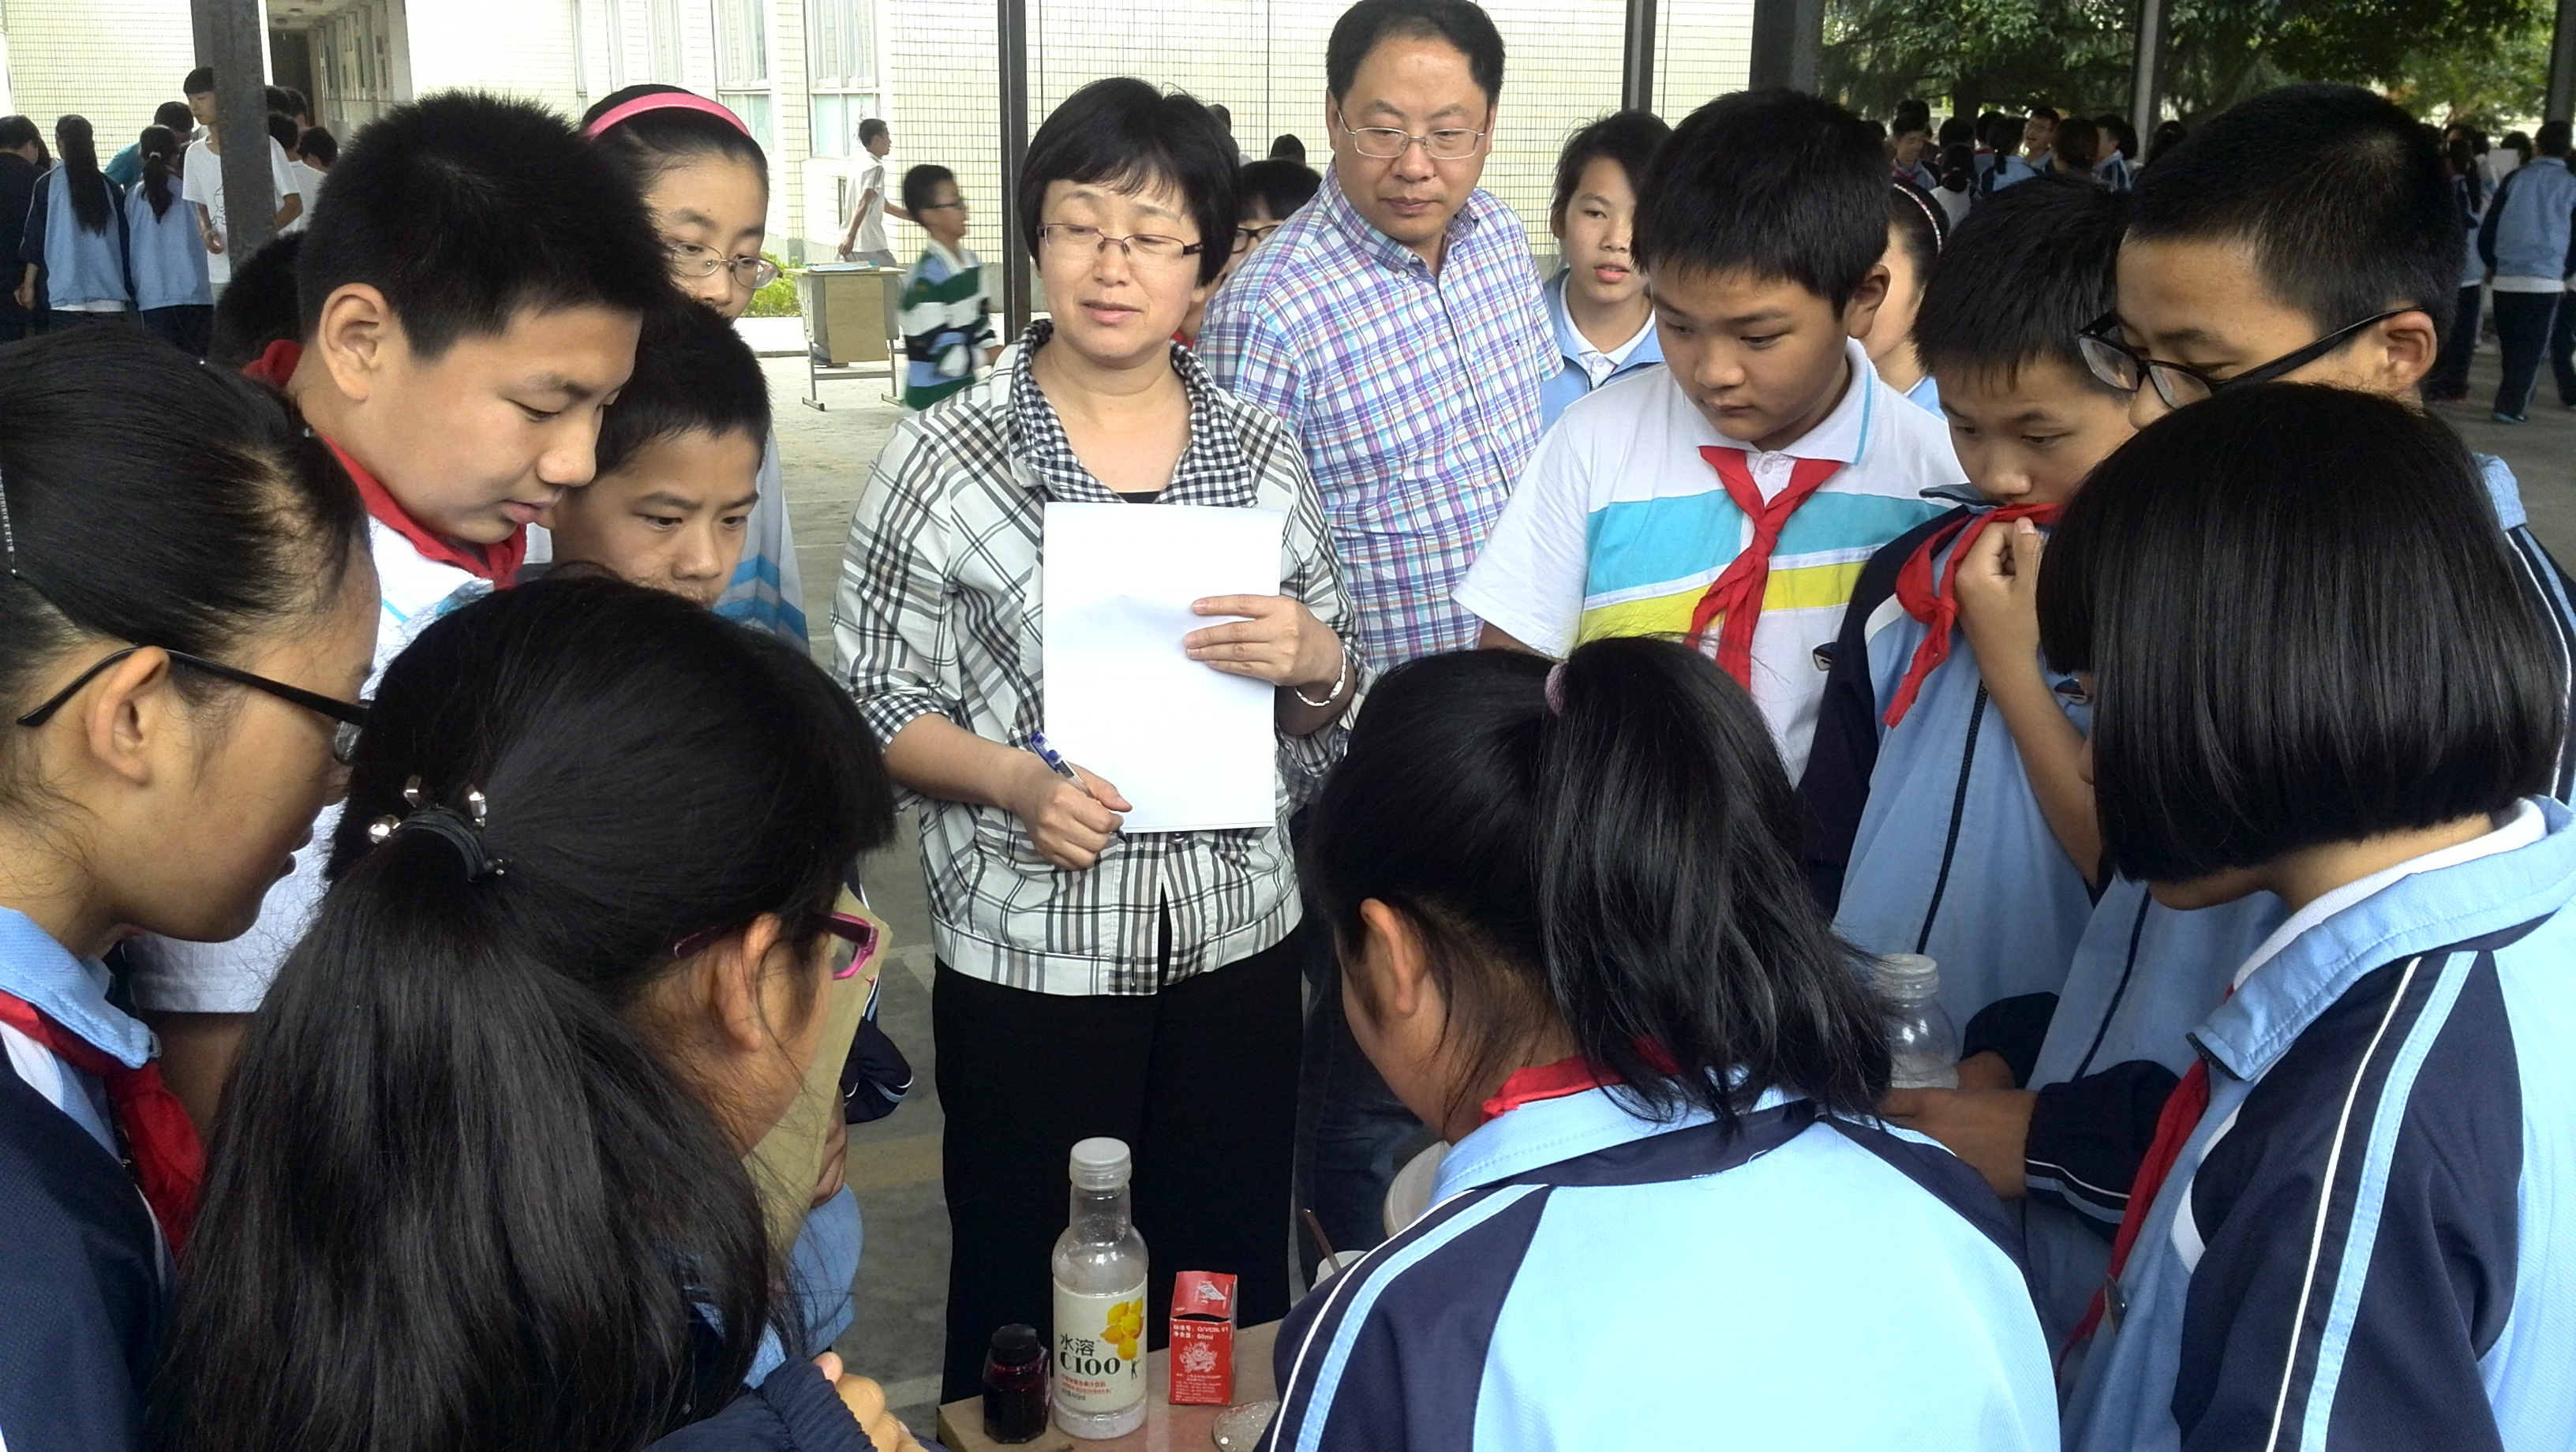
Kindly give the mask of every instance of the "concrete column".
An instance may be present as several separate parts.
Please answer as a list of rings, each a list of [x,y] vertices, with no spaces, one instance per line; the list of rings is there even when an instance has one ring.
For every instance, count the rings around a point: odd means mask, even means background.
[[[1622,109],[1651,110],[1657,34],[1656,0],[1627,0],[1624,39]]]
[[[2161,88],[2161,62],[2165,39],[2163,0],[2138,0],[2139,8],[2133,60],[2131,114],[2130,121],[2143,148],[2160,122]]]
[[[1811,92],[1817,88],[1820,65],[1823,0],[1755,0],[1749,84],[1753,87],[1780,86]]]
[[[2554,29],[2544,108],[2544,120],[2566,120],[2576,111],[2576,0],[2556,0]]]
[[[1017,196],[1029,133],[1028,112],[1027,16],[1025,0],[998,0],[998,31],[1001,185],[999,250],[1007,260],[1004,269],[1004,343],[1014,340],[1026,328],[1032,311],[1033,290],[1028,255],[1020,240],[1024,231]]]
[[[261,0],[192,0],[192,16],[198,59],[214,69],[227,229],[224,248],[236,267],[273,237],[275,211],[283,202],[274,193],[264,108],[264,15]]]

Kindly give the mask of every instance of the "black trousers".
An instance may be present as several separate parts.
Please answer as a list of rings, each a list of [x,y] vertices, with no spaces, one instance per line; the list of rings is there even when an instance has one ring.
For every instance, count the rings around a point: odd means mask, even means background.
[[[2576,409],[2576,303],[2562,292],[2552,331],[2549,356],[2561,404]]]
[[[2494,412],[2517,419],[2527,416],[2542,359],[2546,352],[2561,293],[2524,293],[2499,291],[2493,294],[2493,305],[2502,361],[2502,374],[2493,406]]]
[[[952,1236],[942,1401],[977,1394],[988,1339],[999,1325],[1027,1322],[1046,1334],[1051,1320],[1050,1253],[1068,1218],[1068,1151],[1081,1138],[1106,1135],[1126,1140],[1134,1154],[1133,1204],[1150,1262],[1146,1323],[1151,1347],[1165,1344],[1171,1283],[1179,1269],[1236,1274],[1238,1325],[1275,1320],[1287,1311],[1290,1180],[1300,1055],[1299,962],[1307,927],[1272,948],[1147,996],[1059,996],[995,985],[938,965],[933,1002],[938,1087],[946,1120],[942,1163]]]
[[[2469,384],[2469,375],[2480,331],[2483,294],[2480,284],[2470,284],[2458,290],[2454,318],[2441,339],[2436,365],[2424,381],[2423,390],[2428,399],[2444,401],[2465,400]]]

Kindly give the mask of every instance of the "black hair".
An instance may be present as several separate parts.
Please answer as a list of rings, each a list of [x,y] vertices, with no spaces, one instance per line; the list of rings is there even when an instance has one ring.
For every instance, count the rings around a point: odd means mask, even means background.
[[[1633,252],[1648,271],[1689,269],[1736,270],[1794,281],[1841,310],[1881,258],[1887,245],[1887,165],[1880,145],[1856,116],[1835,103],[1799,91],[1766,88],[1726,94],[1690,113],[1660,149],[1641,186]]]
[[[261,633],[299,627],[326,612],[365,545],[367,522],[357,492],[331,454],[276,395],[131,329],[85,328],[56,331],[0,350],[0,466],[14,570],[0,575],[0,698],[32,706],[60,656],[99,639],[139,643],[225,661]],[[200,673],[182,672],[177,679],[190,691],[240,690]],[[133,400],[151,399],[151,426],[136,427]]]
[[[1301,162],[1275,158],[1247,163],[1239,170],[1238,194],[1246,216],[1255,202],[1274,220],[1285,220],[1313,199],[1321,187],[1321,177]]]
[[[215,366],[240,369],[259,357],[273,343],[298,341],[302,336],[296,273],[305,235],[301,230],[276,237],[233,265],[231,281],[215,301],[207,360]]]
[[[1393,38],[1426,38],[1444,41],[1466,56],[1473,81],[1483,92],[1489,107],[1497,102],[1503,82],[1506,56],[1503,40],[1487,12],[1472,0],[1359,0],[1339,16],[1329,36],[1326,53],[1327,91],[1337,102],[1349,92],[1363,63],[1379,44]]]
[[[1952,114],[1941,123],[1936,138],[1938,144],[1945,150],[1953,145],[1967,145],[1973,148],[1977,135],[1975,122],[1965,115]]]
[[[1211,282],[1224,270],[1240,215],[1236,147],[1204,106],[1183,91],[1161,92],[1145,80],[1115,76],[1084,85],[1053,110],[1031,138],[1019,180],[1018,204],[1025,245],[1036,256],[1048,185],[1057,181],[1099,185],[1123,192],[1139,192],[1159,183],[1172,188],[1197,229],[1202,247],[1197,256],[1200,282]]]
[[[2571,143],[2571,124],[2564,118],[2544,122],[2538,129],[2533,144],[2539,155],[2553,157],[2564,157],[2569,154]]]
[[[2158,161],[2190,134],[2188,129],[2181,121],[2169,119],[2159,123],[2149,140],[2145,160],[2150,163]]]
[[[2419,308],[2445,329],[2454,310],[2464,244],[2440,151],[2404,109],[2376,93],[2352,85],[2283,86],[2250,99],[2213,118],[2142,173],[2135,189],[2130,235],[2137,240],[2237,240],[2251,246],[2260,283],[2270,295],[2307,316],[2321,336],[2393,308]]]
[[[641,194],[648,193],[665,170],[705,156],[724,156],[743,162],[759,175],[766,190],[769,180],[765,153],[756,140],[739,127],[702,111],[675,107],[634,114],[591,140],[601,156]],[[612,92],[585,111],[580,124],[584,132],[610,111],[640,97],[662,94],[695,95],[684,88],[665,84],[637,84]]]
[[[2052,149],[2057,158],[2071,161],[2076,159],[2076,152],[2081,151],[2080,165],[2088,168],[2100,159],[2100,132],[2092,120],[2079,114],[2064,119],[2056,127]]]
[[[2497,144],[2505,149],[2515,151],[2526,164],[2534,151],[2534,142],[2530,135],[2520,130],[2509,130],[2501,137]]]
[[[94,233],[105,233],[114,216],[112,191],[97,162],[91,122],[79,115],[64,115],[56,122],[55,131],[66,193],[79,228]]]
[[[1641,187],[1658,150],[1672,133],[1672,127],[1650,112],[1635,109],[1606,114],[1575,131],[1564,144],[1557,159],[1550,209],[1551,220],[1561,225],[1585,169],[1596,159],[1610,160],[1622,168],[1633,191]]]
[[[1914,326],[1914,344],[1924,367],[1937,375],[1979,374],[2008,381],[2038,359],[2055,359],[2092,387],[2109,390],[2092,375],[2077,347],[2077,331],[2112,311],[2117,303],[2113,268],[2128,213],[2126,196],[2079,177],[2050,175],[2030,179],[1980,201],[1958,227],[1931,273]]]
[[[935,190],[941,184],[956,185],[955,175],[949,168],[935,164],[919,164],[907,169],[900,183],[900,194],[905,211],[916,214],[932,205],[936,199]]]
[[[277,112],[269,112],[264,119],[267,135],[292,157],[299,137],[299,130],[291,116]]]
[[[2115,114],[2106,113],[2093,119],[2097,132],[2110,138],[2120,154],[2134,162],[2138,154],[2139,139],[2135,129],[2128,120]]]
[[[251,1027],[209,1156],[211,1174],[154,1406],[162,1446],[436,1452],[474,1446],[628,1452],[736,1398],[764,1331],[794,1314],[772,1287],[786,1247],[770,1245],[754,1184],[718,1113],[724,1086],[690,1081],[654,999],[684,939],[779,914],[787,948],[807,963],[853,861],[891,835],[891,789],[857,707],[801,653],[667,593],[577,576],[492,594],[435,622],[387,669],[356,758],[331,864],[332,887]],[[405,815],[405,785],[461,813],[473,788],[489,803],[479,838],[504,871],[476,880],[458,844],[426,830],[403,830],[370,847],[370,822]],[[819,1011],[801,974],[798,1014]]]
[[[1862,123],[1869,131],[1873,139],[1883,143],[1888,139],[1889,131],[1886,124],[1873,118],[1862,118]]]
[[[152,124],[168,128],[184,140],[192,133],[195,124],[193,113],[185,102],[163,102],[155,108]]]
[[[41,135],[35,122],[24,114],[0,117],[0,149],[14,150],[30,143],[42,145]]]
[[[1905,247],[1915,270],[1918,291],[1927,284],[1931,272],[1946,243],[1948,228],[1943,209],[1917,185],[1904,179],[1890,182],[1888,212],[1889,224]]]
[[[182,164],[184,144],[172,129],[157,124],[143,129],[138,138],[137,151],[141,166],[140,186],[156,219],[165,217],[173,200],[172,177]]]
[[[1307,162],[1307,148],[1301,138],[1292,133],[1284,133],[1274,138],[1268,154],[1269,159],[1294,162],[1304,166]]]
[[[1897,103],[1892,113],[1889,129],[1893,135],[1916,131],[1929,133],[1932,128],[1929,103],[1918,98],[1908,98]]]
[[[182,84],[182,95],[187,96],[210,93],[215,90],[215,77],[211,67],[199,66],[187,73]]]
[[[2019,149],[2024,123],[2021,119],[2002,113],[1995,113],[1987,119],[1982,133],[1988,149],[2000,154],[2014,152]]]
[[[1207,103],[1207,108],[1209,115],[1223,126],[1230,128],[1232,118],[1230,109],[1221,103]]]
[[[297,277],[303,333],[314,331],[330,294],[343,285],[363,283],[381,290],[416,355],[434,361],[462,335],[503,335],[521,310],[594,306],[641,316],[670,293],[665,255],[637,192],[558,115],[533,103],[456,90],[395,108],[363,128],[332,175],[329,204],[303,230]]]
[[[729,321],[713,311],[675,294],[671,302],[647,315],[638,341],[633,373],[604,417],[596,443],[596,471],[603,477],[623,467],[638,452],[657,441],[695,430],[712,435],[740,434],[765,442],[772,420],[766,381],[755,355]]]
[[[286,115],[291,119],[296,112],[294,95],[287,88],[273,84],[263,85],[263,109],[271,115]]]
[[[2030,108],[2026,115],[2029,120],[2045,120],[2054,124],[2061,120],[2060,114],[2052,108],[2045,105],[2037,105]]]
[[[2449,428],[2390,399],[2334,387],[2278,383],[2225,391],[2152,424],[2096,468],[2057,526],[2037,590],[2043,649],[2056,667],[2094,673],[2093,782],[2109,861],[2131,878],[2180,882],[2268,862],[2301,848],[2429,827],[2503,807],[2549,784],[2566,724],[2555,646],[2530,607],[2477,467]]]
[[[310,162],[317,161],[326,170],[336,163],[339,147],[333,132],[321,126],[313,126],[303,130],[298,138],[295,151]]]
[[[1800,884],[1798,805],[1766,726],[1745,691],[1700,654],[1668,639],[1610,638],[1579,647],[1560,669],[1521,652],[1477,651],[1426,657],[1391,671],[1377,687],[1319,801],[1307,852],[1310,887],[1345,950],[1359,943],[1363,901],[1395,908],[1423,935],[1470,1073],[1462,1088],[1478,1093],[1555,1020],[1586,1059],[1624,1080],[1623,1096],[1659,1118],[1696,1107],[1730,1121],[1772,1087],[1809,1098],[1829,1113],[1870,1114],[1889,1077],[1883,1018],[1854,962]]]
[[[862,119],[857,129],[858,140],[864,145],[886,135],[888,131],[887,123],[879,118]]]
[[[1954,191],[1967,191],[1975,182],[1974,149],[1965,142],[1943,146],[1938,163],[1938,174],[1942,189]]]

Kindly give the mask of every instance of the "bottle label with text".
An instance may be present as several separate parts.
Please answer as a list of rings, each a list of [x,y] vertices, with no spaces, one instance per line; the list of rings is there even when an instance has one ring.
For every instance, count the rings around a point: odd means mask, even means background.
[[[1129,1291],[1103,1295],[1074,1293],[1058,1285],[1053,1292],[1055,1347],[1056,1406],[1087,1414],[1122,1412],[1145,1395],[1143,1338],[1145,1287],[1141,1282]]]

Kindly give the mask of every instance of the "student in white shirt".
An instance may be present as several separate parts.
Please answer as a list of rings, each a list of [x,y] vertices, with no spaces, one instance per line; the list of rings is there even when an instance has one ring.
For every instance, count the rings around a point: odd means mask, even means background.
[[[218,294],[230,280],[232,260],[226,249],[227,215],[219,136],[210,126],[203,137],[187,149],[183,165],[183,197],[196,207],[206,245],[209,280]],[[262,137],[270,152],[271,203],[275,208],[273,227],[282,233],[304,215],[305,201],[298,189],[283,149],[273,137]]]
[[[861,122],[858,133],[864,156],[854,161],[853,172],[861,191],[837,252],[843,260],[864,260],[885,268],[899,265],[884,228],[887,216],[903,221],[914,221],[912,213],[889,199],[887,192],[888,167],[885,160],[891,149],[890,132],[883,119],[869,118]]]
[[[309,224],[314,208],[318,204],[322,173],[305,164],[298,153],[302,134],[292,118],[273,113],[266,118],[270,137],[283,155],[288,155],[287,173],[295,195],[301,200],[300,213],[292,222],[279,227],[280,236],[301,232]]]

